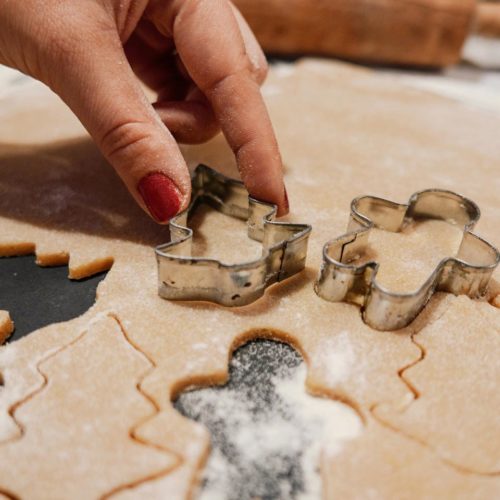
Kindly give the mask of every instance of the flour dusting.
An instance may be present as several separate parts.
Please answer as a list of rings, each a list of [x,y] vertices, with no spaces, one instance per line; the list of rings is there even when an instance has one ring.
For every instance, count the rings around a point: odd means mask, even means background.
[[[334,385],[344,381],[352,375],[352,371],[357,368],[359,372],[359,364],[355,353],[350,338],[349,331],[342,331],[336,336],[326,342],[321,348],[321,352],[317,353],[317,358],[319,363],[323,364],[326,370],[329,385]]]
[[[200,499],[205,500],[293,499],[310,500],[322,497],[319,470],[321,452],[330,457],[339,452],[344,442],[360,433],[362,425],[356,413],[348,406],[332,400],[310,396],[305,390],[306,367],[300,355],[288,344],[267,340],[258,340],[247,344],[236,351],[230,365],[230,381],[224,386],[201,389],[182,394],[176,403],[177,409],[187,416],[206,425],[212,435],[212,450],[204,473]]]

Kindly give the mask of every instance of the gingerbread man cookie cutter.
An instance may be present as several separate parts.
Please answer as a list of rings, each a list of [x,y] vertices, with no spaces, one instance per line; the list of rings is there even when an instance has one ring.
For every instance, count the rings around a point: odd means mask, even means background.
[[[192,177],[192,201],[189,207],[171,220],[169,224],[170,234],[170,242],[156,247],[159,284],[158,292],[161,297],[171,300],[208,301],[227,306],[243,306],[260,298],[271,284],[284,280],[304,269],[311,226],[304,224],[296,224],[274,221],[277,210],[275,205],[259,201],[250,197],[242,182],[228,178],[204,165],[198,165]],[[249,237],[262,243],[263,248],[261,257],[253,261],[236,264],[225,264],[219,260],[195,257],[191,256],[193,232],[187,225],[189,215],[195,210],[197,205],[204,202],[226,215],[247,221]]]
[[[322,298],[333,302],[343,301],[359,305],[364,322],[378,330],[395,330],[406,326],[413,321],[425,306],[435,291],[445,291],[458,295],[465,294],[472,298],[479,298],[485,295],[489,281],[500,260],[500,253],[496,248],[480,237],[471,232],[480,217],[479,207],[472,201],[451,191],[430,189],[414,193],[407,204],[400,204],[380,198],[369,196],[358,197],[352,201],[350,218],[347,233],[326,243],[323,250],[323,261],[319,276],[315,284],[315,291]],[[427,219],[441,220],[463,228],[463,237],[456,256],[442,259],[422,286],[413,293],[394,293],[380,285],[376,279],[379,264],[372,261],[361,264],[357,263],[367,248],[370,231],[374,227],[393,232],[398,232],[411,222]]]

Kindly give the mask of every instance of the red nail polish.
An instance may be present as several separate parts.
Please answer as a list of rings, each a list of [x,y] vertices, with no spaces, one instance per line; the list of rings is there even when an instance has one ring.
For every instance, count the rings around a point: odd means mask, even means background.
[[[178,213],[181,205],[181,196],[178,188],[174,182],[167,176],[159,172],[155,172],[144,176],[139,183],[137,188],[152,216],[159,222],[166,222]]]

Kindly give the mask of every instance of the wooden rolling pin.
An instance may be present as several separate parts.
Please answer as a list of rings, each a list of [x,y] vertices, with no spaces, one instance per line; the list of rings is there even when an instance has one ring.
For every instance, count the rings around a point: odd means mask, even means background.
[[[475,0],[233,0],[246,18],[266,52],[279,55],[317,54],[375,63],[437,67],[453,64],[459,60],[462,46],[473,24],[477,6]]]
[[[475,31],[479,34],[487,37],[496,38],[500,38],[500,2],[482,2],[478,6],[475,24]]]

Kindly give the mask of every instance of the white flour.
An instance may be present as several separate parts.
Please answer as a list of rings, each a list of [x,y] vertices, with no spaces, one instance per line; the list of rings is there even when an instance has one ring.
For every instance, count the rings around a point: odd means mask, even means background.
[[[254,498],[269,499],[273,498],[307,500],[321,498],[321,482],[319,471],[321,451],[327,456],[337,455],[345,441],[353,438],[361,432],[362,424],[357,414],[347,405],[328,399],[310,396],[305,389],[306,367],[296,350],[285,344],[266,340],[251,342],[236,351],[230,366],[231,378],[227,386],[202,389],[183,394],[175,405],[182,413],[205,424],[211,432],[213,444],[212,451],[203,475],[204,483],[199,498],[203,500],[249,500]]]

